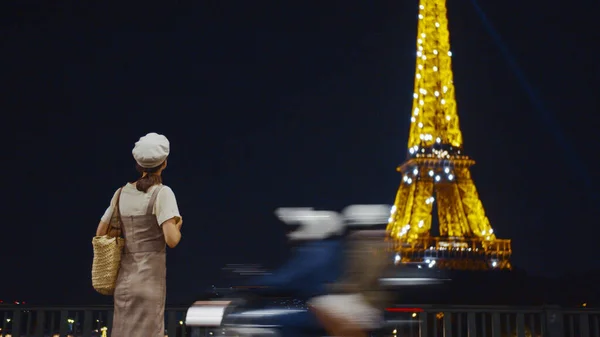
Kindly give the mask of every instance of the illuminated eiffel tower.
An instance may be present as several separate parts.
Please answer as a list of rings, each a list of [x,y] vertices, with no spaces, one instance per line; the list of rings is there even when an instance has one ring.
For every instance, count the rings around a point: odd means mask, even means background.
[[[408,142],[408,158],[398,169],[403,175],[389,222],[388,227],[398,263],[413,262],[444,268],[463,270],[510,269],[511,240],[497,239],[486,215],[470,173],[470,167],[476,163],[462,152],[463,141],[459,123],[455,98],[446,5],[446,0],[420,0],[418,18],[417,52],[416,69],[410,131]],[[440,237],[430,236],[433,206],[437,206]]]

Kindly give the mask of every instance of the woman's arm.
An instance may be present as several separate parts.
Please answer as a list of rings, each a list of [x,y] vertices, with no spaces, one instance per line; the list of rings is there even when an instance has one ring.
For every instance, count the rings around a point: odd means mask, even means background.
[[[162,228],[167,245],[171,248],[175,248],[181,240],[181,231],[180,233],[181,222],[177,223],[178,217],[174,217],[162,223]]]
[[[110,225],[113,216],[113,212],[115,208],[119,193],[120,189],[118,189],[114,194],[108,207],[102,217],[97,227],[96,236],[101,236],[106,235]],[[118,231],[111,228],[111,233],[113,237],[119,234]]]
[[[158,194],[155,206],[155,213],[158,222],[162,228],[166,243],[171,249],[177,246],[181,239],[181,233],[180,231],[182,223],[182,218],[180,214],[175,196],[172,190],[168,186],[164,186]]]
[[[96,236],[101,236],[106,235],[109,224],[101,220],[98,225],[96,232]]]

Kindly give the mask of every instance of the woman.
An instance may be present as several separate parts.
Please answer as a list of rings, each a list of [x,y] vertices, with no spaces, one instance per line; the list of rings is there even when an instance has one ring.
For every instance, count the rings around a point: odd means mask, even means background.
[[[120,210],[123,237],[125,237],[125,246],[122,257],[114,295],[114,316],[111,337],[164,337],[164,315],[166,291],[166,263],[165,244],[172,248],[176,247],[180,240],[182,220],[173,191],[168,186],[162,185],[161,175],[166,166],[169,153],[169,141],[165,136],[150,132],[136,143],[132,152],[141,176],[136,182],[130,183],[116,191],[108,208],[102,217],[97,229],[96,235],[103,235],[110,228],[110,235],[116,236],[120,234],[117,218]]]

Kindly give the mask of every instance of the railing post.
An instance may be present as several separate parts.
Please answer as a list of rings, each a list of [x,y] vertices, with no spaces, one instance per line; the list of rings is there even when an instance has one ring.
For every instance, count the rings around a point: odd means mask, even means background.
[[[598,315],[594,315],[593,319],[592,317],[593,322],[593,326],[592,328],[594,337],[595,336],[600,336],[600,318]]]
[[[452,337],[452,313],[450,312],[444,312],[443,321],[443,337]]]
[[[167,336],[170,337],[176,337],[177,335],[177,327],[176,312],[171,310],[168,311],[167,320]]]
[[[479,337],[477,336],[476,327],[476,316],[475,312],[468,312],[467,315],[467,327],[468,337]]]
[[[16,336],[20,336],[21,328],[21,310],[16,308],[13,312],[13,316],[11,321],[12,325],[12,331],[11,335]]]
[[[525,322],[524,313],[520,312],[521,313],[517,313],[516,318],[516,336],[519,337],[524,337],[526,336],[525,331]]]
[[[554,309],[550,309],[545,311],[546,321],[546,326],[547,332],[549,337],[564,337],[564,328],[563,313],[558,310]]]
[[[590,332],[589,327],[590,329],[589,319],[589,315],[586,313],[581,313],[579,314],[580,318],[580,323],[579,321],[580,327],[580,336],[583,337],[590,337]]]
[[[423,311],[419,316],[419,337],[428,337],[428,318],[429,314],[427,311]]]
[[[59,336],[61,337],[65,337],[67,333],[67,327],[68,311],[64,310],[61,310],[60,314],[59,329]]]
[[[84,315],[83,329],[82,334],[83,332],[83,337],[91,337],[92,334],[93,314],[91,310],[85,310]]]
[[[112,309],[107,311],[106,323],[107,331],[107,336],[111,336],[112,332],[112,328],[114,315],[114,309]]]
[[[37,320],[36,324],[35,335],[37,337],[44,337],[45,320],[46,312],[47,311],[42,310],[38,310],[36,316]]]
[[[492,337],[502,337],[501,322],[500,317],[500,313],[496,312],[493,312],[491,316],[492,318],[491,326],[492,330]]]

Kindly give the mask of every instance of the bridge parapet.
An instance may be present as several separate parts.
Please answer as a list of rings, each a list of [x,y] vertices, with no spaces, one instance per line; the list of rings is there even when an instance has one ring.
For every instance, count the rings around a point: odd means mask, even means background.
[[[556,306],[532,307],[486,306],[411,305],[386,308],[386,326],[381,330],[373,333],[372,337],[596,337],[600,337],[600,309],[586,308],[563,308]],[[110,336],[110,329],[112,322],[112,308],[104,306],[74,307],[46,307],[2,306],[0,310],[0,337],[64,337],[68,336],[81,337],[95,337]],[[209,337],[220,335],[219,328],[193,330],[185,324],[186,307],[168,307],[165,314],[166,326],[165,336],[172,337],[200,336]]]

